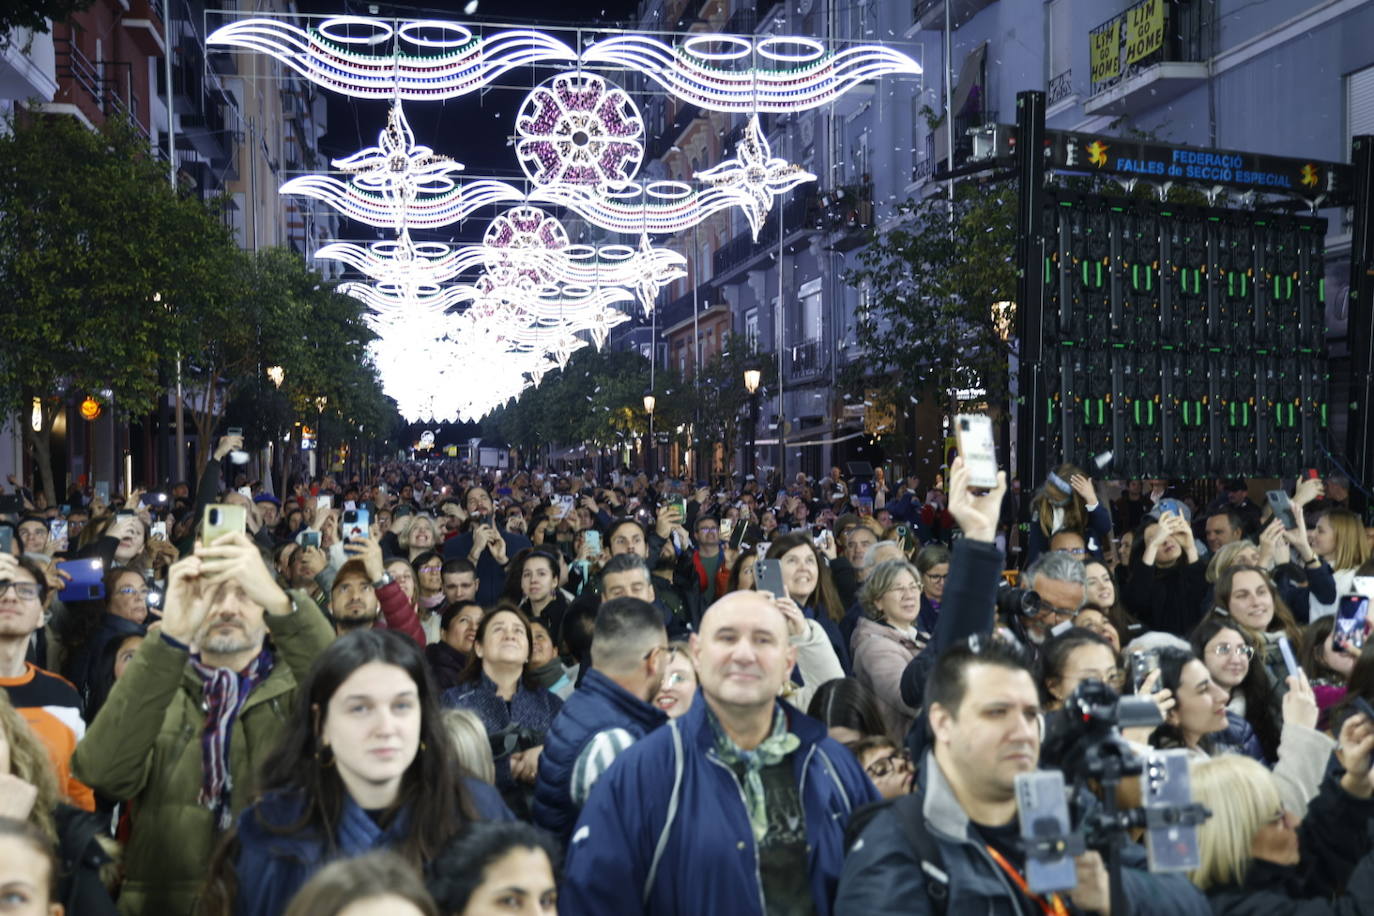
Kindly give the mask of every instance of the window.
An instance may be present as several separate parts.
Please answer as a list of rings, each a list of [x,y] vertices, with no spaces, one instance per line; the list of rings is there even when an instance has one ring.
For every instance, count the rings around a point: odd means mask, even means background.
[[[751,308],[746,311],[744,318],[744,332],[750,352],[757,353],[759,340],[759,317],[757,308]]]
[[[800,323],[798,330],[798,341],[818,340],[821,336],[822,314],[822,281],[818,278],[801,285],[799,296],[801,308]]]
[[[1048,6],[1047,16],[1048,28],[1048,67],[1047,80],[1052,81],[1058,76],[1070,70],[1072,58],[1072,5],[1070,0],[1053,0]]]
[[[1347,106],[1346,117],[1347,131],[1342,158],[1350,156],[1350,141],[1353,137],[1365,134],[1374,134],[1374,65],[1351,74],[1346,78],[1347,92]]]

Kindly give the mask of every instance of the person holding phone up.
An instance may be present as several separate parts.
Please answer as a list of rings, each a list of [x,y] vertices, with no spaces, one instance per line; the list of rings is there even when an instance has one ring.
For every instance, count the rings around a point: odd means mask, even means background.
[[[483,486],[472,486],[464,495],[464,507],[469,519],[468,530],[449,539],[444,543],[443,555],[445,559],[465,558],[476,567],[479,584],[476,600],[485,607],[495,603],[504,593],[506,582],[506,568],[510,557],[532,546],[531,541],[522,534],[497,529],[494,523],[493,504],[490,494]]]
[[[107,797],[131,800],[139,812],[123,861],[127,877],[120,900],[122,912],[192,913],[211,854],[223,833],[253,797],[254,764],[278,743],[297,689],[315,659],[335,637],[324,615],[303,591],[282,591],[254,542],[244,533],[225,534],[170,567],[160,634],[145,639],[72,756],[73,772]]]
[[[1198,547],[1191,528],[1189,509],[1177,501],[1165,499],[1149,516],[1136,537],[1131,553],[1130,573],[1123,586],[1122,597],[1127,609],[1147,627],[1185,637],[1198,622],[1203,613],[1202,602],[1207,589],[1206,562],[1200,559]]]

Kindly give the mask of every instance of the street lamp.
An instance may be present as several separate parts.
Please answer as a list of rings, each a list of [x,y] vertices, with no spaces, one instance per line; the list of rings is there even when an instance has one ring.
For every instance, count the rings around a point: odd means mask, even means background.
[[[648,417],[648,445],[645,450],[646,468],[652,478],[653,450],[655,446],[653,428],[654,412],[656,405],[656,397],[651,393],[646,393],[643,398],[643,405]]]
[[[283,367],[279,365],[267,367],[266,372],[267,377],[271,380],[276,388],[280,388],[284,379],[284,371]]]
[[[760,386],[762,375],[761,370],[757,368],[749,368],[744,371],[743,376],[745,387],[750,396],[750,419],[748,445],[746,453],[745,475],[752,473],[755,466],[755,445],[758,421],[759,407],[759,400],[757,393]]]

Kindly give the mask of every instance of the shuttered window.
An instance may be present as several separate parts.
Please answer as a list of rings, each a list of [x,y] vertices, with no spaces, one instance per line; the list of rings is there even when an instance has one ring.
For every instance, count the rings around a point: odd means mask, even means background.
[[[1346,122],[1349,130],[1347,141],[1355,136],[1364,135],[1374,135],[1374,65],[1350,74],[1347,78],[1347,103]],[[1344,155],[1348,157],[1350,150],[1350,143],[1346,142]]]

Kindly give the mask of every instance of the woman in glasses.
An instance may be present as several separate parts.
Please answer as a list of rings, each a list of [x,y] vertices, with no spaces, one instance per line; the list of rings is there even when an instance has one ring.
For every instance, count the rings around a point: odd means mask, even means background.
[[[1252,664],[1255,648],[1244,630],[1233,621],[1217,615],[1207,617],[1192,634],[1191,642],[1194,653],[1203,661],[1215,684],[1229,692],[1228,715],[1230,726],[1217,740],[1218,745],[1236,750],[1270,766],[1277,758],[1282,726],[1280,708],[1262,665]]]
[[[1040,654],[1040,686],[1046,710],[1060,709],[1082,682],[1089,680],[1100,681],[1115,690],[1120,690],[1124,682],[1124,674],[1115,651],[1108,640],[1097,634],[1076,626],[1047,641]]]
[[[869,736],[846,745],[854,754],[884,799],[892,799],[910,793],[914,778],[914,768],[907,752],[897,747],[890,738],[882,736]]]
[[[128,636],[144,636],[149,618],[148,602],[149,588],[142,573],[129,567],[116,567],[107,573],[104,580],[106,599],[103,609],[98,602],[73,602],[81,611],[73,616],[68,633],[68,663],[64,673],[82,695],[88,721],[92,721],[98,704],[93,702],[97,668],[110,641],[121,641]]]
[[[866,579],[858,597],[866,615],[858,621],[852,639],[855,678],[873,690],[879,699],[881,712],[888,735],[904,736],[919,712],[906,705],[901,698],[900,681],[905,668],[927,644],[930,636],[918,632],[916,623],[921,607],[922,583],[916,567],[902,559],[877,564]]]

